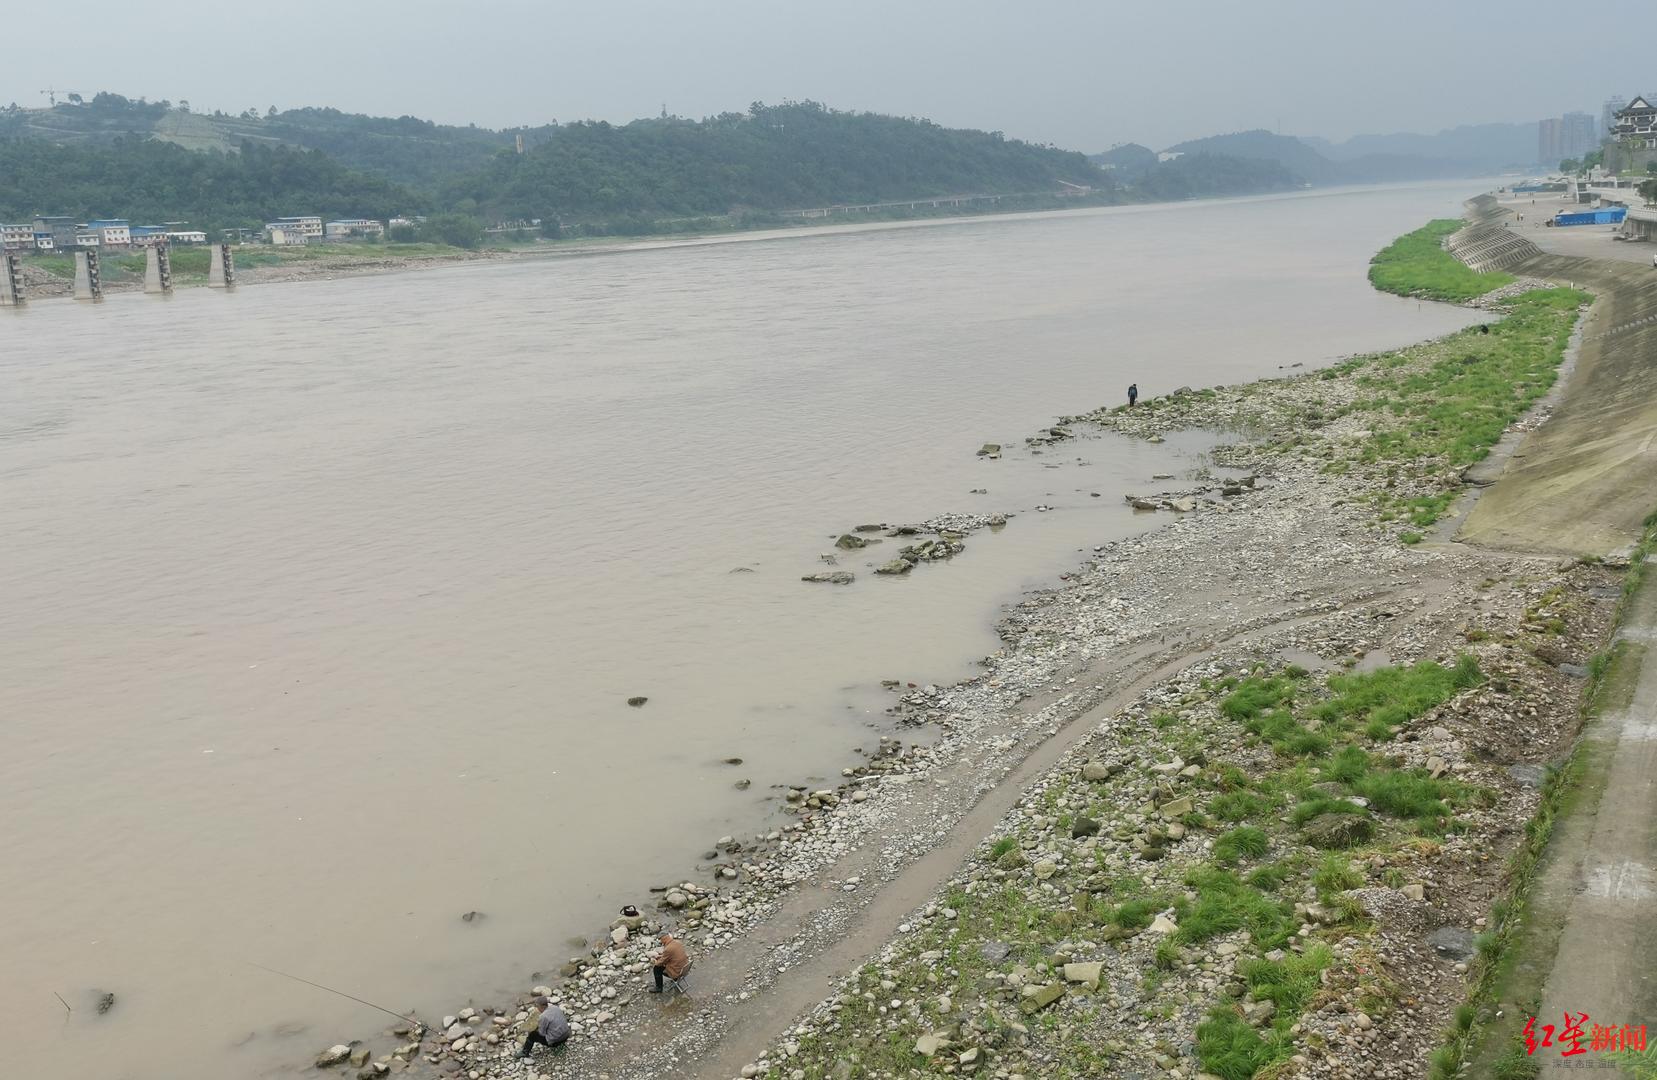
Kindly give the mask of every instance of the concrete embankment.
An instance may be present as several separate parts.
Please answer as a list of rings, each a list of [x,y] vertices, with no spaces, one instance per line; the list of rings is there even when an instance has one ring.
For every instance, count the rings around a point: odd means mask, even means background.
[[[1657,506],[1657,296],[1657,271],[1637,264],[1536,254],[1503,267],[1511,272],[1584,288],[1595,294],[1571,382],[1550,421],[1519,445],[1501,480],[1486,491],[1469,516],[1458,538],[1473,544],[1517,550],[1604,555],[1627,549],[1640,537],[1644,516]]]

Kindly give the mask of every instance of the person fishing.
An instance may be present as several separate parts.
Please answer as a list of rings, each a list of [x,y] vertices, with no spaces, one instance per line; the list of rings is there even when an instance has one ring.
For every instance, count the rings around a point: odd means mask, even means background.
[[[526,1060],[531,1059],[533,1047],[537,1045],[546,1046],[556,1053],[570,1037],[571,1029],[565,1014],[558,1006],[552,1005],[546,995],[537,995],[532,1002],[534,1011],[524,1023],[533,1025],[525,1037],[520,1058]]]
[[[1131,408],[1135,406],[1139,391],[1135,382],[1128,387],[1128,403]]]
[[[662,948],[652,959],[654,986],[649,988],[650,993],[662,993],[664,988],[664,974],[667,979],[676,980],[682,978],[689,968],[690,962],[684,946],[669,933],[664,931],[659,937]]]

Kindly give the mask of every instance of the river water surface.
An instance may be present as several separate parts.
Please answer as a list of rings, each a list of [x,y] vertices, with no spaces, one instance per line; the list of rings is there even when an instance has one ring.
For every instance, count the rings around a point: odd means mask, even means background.
[[[524,984],[649,885],[683,879],[715,838],[775,819],[776,784],[834,776],[883,731],[880,680],[952,681],[995,647],[995,608],[1076,563],[1078,550],[1143,528],[1120,496],[1199,460],[1200,444],[1083,440],[1035,457],[1015,447],[1058,414],[1191,385],[1237,382],[1442,333],[1470,321],[1469,313],[1374,294],[1363,276],[1369,255],[1397,234],[1458,210],[1467,184],[1395,187],[874,229],[175,295],[39,302],[0,321],[0,1009],[14,1075],[187,1080],[280,1075],[328,1045],[379,1030],[385,1016],[251,966],[276,967],[395,1008],[435,1013]],[[851,526],[962,511],[1015,513],[1006,529],[969,536],[965,555],[894,580],[871,575],[895,544],[839,557],[859,578],[846,588],[799,582]],[[985,440],[1009,445],[1004,461],[974,457]],[[92,1009],[94,989],[118,995],[107,1016]]]

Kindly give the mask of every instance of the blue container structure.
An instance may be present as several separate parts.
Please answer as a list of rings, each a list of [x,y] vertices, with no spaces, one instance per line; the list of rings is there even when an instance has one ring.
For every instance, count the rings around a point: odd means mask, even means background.
[[[1552,220],[1552,224],[1559,226],[1591,225],[1598,224],[1620,224],[1625,220],[1627,207],[1612,207],[1574,213],[1561,213]]]

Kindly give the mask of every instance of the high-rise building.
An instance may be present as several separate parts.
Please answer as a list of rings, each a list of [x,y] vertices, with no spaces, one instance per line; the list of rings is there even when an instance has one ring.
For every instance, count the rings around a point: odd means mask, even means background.
[[[1607,98],[1602,107],[1598,136],[1603,139],[1609,137],[1616,124],[1616,115],[1624,106],[1628,99],[1620,97]]]
[[[1597,148],[1600,138],[1596,131],[1594,118],[1589,114],[1582,112],[1568,112],[1561,119],[1561,158],[1579,159]]]
[[[1552,169],[1564,156],[1562,152],[1562,121],[1558,118],[1544,118],[1538,122],[1538,146],[1537,161]]]

